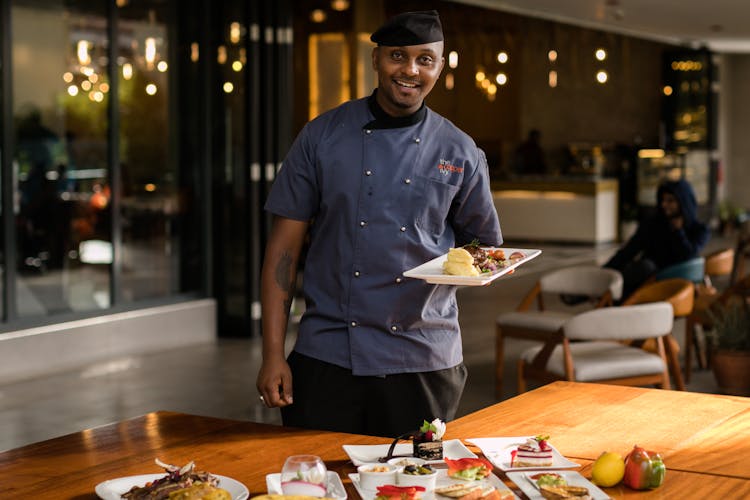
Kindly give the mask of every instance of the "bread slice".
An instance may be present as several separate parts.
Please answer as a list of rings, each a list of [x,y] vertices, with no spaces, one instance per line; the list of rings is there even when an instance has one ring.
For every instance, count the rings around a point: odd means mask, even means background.
[[[481,485],[475,484],[463,484],[455,483],[444,487],[437,488],[434,490],[437,494],[453,498],[465,500],[472,500],[468,498],[462,498],[476,491],[480,495],[475,498],[481,498],[482,489]]]
[[[590,500],[591,498],[588,493],[588,489],[584,487],[568,485],[564,486],[557,486],[543,485],[539,487],[542,495],[545,499],[554,500],[574,499],[577,500]]]

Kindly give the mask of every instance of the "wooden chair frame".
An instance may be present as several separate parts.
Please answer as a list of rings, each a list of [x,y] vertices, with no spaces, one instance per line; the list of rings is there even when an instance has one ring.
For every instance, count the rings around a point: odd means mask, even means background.
[[[660,301],[666,301],[672,305],[674,318],[686,318],[686,359],[689,344],[687,338],[690,327],[688,318],[693,311],[695,292],[695,286],[691,281],[680,278],[673,278],[664,280],[648,283],[636,290],[621,306],[625,306]],[[668,361],[669,370],[674,380],[677,390],[685,390],[685,383],[679,361],[679,344],[670,332],[663,341]]]
[[[528,340],[545,341],[548,339],[549,332],[541,332],[534,329],[504,325],[502,326],[496,322],[495,363],[495,395],[499,401],[502,397],[502,384],[504,368],[504,343],[506,338],[516,338]],[[542,287],[540,278],[520,302],[515,311],[518,312],[524,312],[529,311],[535,303],[538,311],[545,311],[545,307]],[[607,307],[614,305],[614,299],[611,290],[606,290],[591,303],[593,308]]]

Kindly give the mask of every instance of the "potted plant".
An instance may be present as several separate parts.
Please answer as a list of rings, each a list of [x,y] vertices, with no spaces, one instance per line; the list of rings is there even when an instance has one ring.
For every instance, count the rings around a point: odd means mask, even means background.
[[[726,303],[718,305],[712,310],[711,315],[713,329],[710,334],[712,345],[711,365],[719,387],[720,391],[725,394],[744,396],[750,396],[750,306],[745,298],[734,294]]]

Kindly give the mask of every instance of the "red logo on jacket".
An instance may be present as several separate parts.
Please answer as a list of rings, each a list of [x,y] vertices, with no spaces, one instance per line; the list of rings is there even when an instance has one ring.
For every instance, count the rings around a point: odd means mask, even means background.
[[[448,175],[451,173],[462,173],[464,169],[463,167],[459,167],[451,164],[446,160],[441,159],[437,167],[440,173],[444,175]]]

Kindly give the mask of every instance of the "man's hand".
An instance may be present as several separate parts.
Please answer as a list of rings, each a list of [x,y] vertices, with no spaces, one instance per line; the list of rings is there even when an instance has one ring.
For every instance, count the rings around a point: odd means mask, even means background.
[[[683,228],[684,224],[684,220],[682,216],[677,216],[669,219],[671,225],[674,230],[679,230]]]
[[[263,361],[256,382],[256,386],[261,397],[266,406],[270,408],[279,407],[283,407],[292,404],[293,400],[292,395],[292,377],[290,368],[285,359],[282,357]]]

